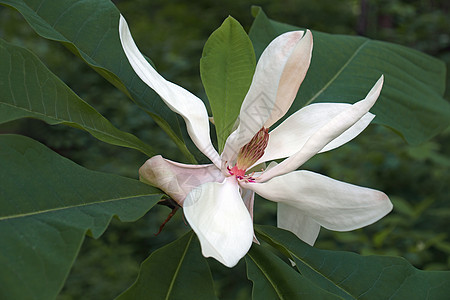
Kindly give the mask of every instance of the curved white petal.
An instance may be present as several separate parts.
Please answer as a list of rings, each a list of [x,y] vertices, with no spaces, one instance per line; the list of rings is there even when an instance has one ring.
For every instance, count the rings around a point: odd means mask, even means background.
[[[288,230],[292,232],[299,238],[310,245],[313,246],[319,234],[320,230],[320,226],[315,220],[310,217],[306,215],[300,210],[292,206],[279,202],[277,205],[277,227]]]
[[[291,156],[300,150],[311,136],[332,119],[345,110],[352,106],[351,104],[339,103],[317,103],[306,106],[293,114],[273,130],[269,132],[269,140],[263,156],[255,164]],[[369,112],[365,114],[362,118],[336,138],[327,144],[320,152],[328,151],[336,148],[346,143],[354,138],[358,135],[368,126],[375,116]]]
[[[241,107],[239,118],[239,125],[235,132],[232,133],[227,140],[222,156],[223,161],[232,161],[241,147],[245,145],[263,126],[268,127],[274,123],[286,113],[295,98],[298,89],[304,78],[310,62],[312,49],[312,37],[311,32],[295,31],[282,34],[273,40],[267,47],[262,54],[257,64],[251,85]]]
[[[313,43],[313,38],[311,32],[307,30],[301,40],[296,44],[284,66],[279,82],[276,101],[273,109],[269,118],[264,125],[264,127],[269,128],[281,118],[284,116],[291,106],[297,94],[299,88],[305,77],[311,62]]]
[[[253,220],[253,213],[254,201],[254,197],[255,193],[251,190],[245,189],[241,189],[241,196],[244,203],[244,204],[248,210],[252,220]]]
[[[276,176],[290,172],[296,169],[321,150],[329,143],[338,137],[360,120],[370,109],[375,103],[381,91],[383,83],[383,75],[380,78],[364,99],[352,105],[336,116],[314,133],[306,142],[300,150],[273,168],[263,173],[257,180],[259,182],[264,182]]]
[[[253,215],[254,199],[255,193],[251,190],[245,189],[241,189],[241,196],[243,200],[244,204],[247,208],[251,217],[253,223]],[[254,235],[253,240],[254,243],[260,244],[257,238],[256,239],[256,235]]]
[[[143,164],[139,170],[140,180],[146,183],[161,189],[181,206],[183,205],[183,201],[192,189],[207,182],[222,182],[224,177],[220,170],[213,164],[205,165],[188,165],[175,162],[165,159],[159,155],[149,159]]]
[[[243,187],[251,189],[263,197],[270,200],[283,203],[296,208],[325,228],[338,231],[344,231],[353,230],[373,223],[381,218],[391,211],[393,206],[389,199],[383,192],[338,181],[322,175],[307,171],[297,171],[276,177],[264,183],[246,183]]]
[[[133,39],[126,22],[121,14],[119,24],[119,31],[121,43],[124,51],[132,67],[138,76],[151,88],[158,94],[169,108],[183,117],[187,127],[188,133],[192,140],[199,150],[207,156],[214,164],[220,168],[220,159],[218,154],[211,143],[209,123],[207,111],[203,102],[197,97],[181,87],[163,78],[148,62],[138,49]]]
[[[242,257],[247,253],[251,246],[254,234],[252,220],[249,213],[240,196],[238,183],[234,177],[228,177],[222,183],[212,182],[204,184],[196,188],[189,193],[184,202],[183,210],[187,220],[197,235],[200,241],[203,255],[206,257],[213,257],[227,267],[234,267]]]

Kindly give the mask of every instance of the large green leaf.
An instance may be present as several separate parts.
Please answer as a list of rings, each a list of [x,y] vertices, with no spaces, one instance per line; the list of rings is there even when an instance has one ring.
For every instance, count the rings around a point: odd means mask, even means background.
[[[114,85],[124,92],[153,117],[158,117],[157,123],[165,130],[178,146],[182,148],[183,144],[176,114],[171,111],[147,85],[140,80],[131,67],[121,47],[118,31],[119,17],[120,13],[110,0],[60,0],[56,1],[50,0],[0,0],[0,4],[12,7],[21,13],[33,29],[42,37],[60,42],[75,54],[81,58],[91,67]],[[184,147],[185,155],[189,156]]]
[[[248,278],[253,281],[252,299],[258,300],[263,299],[343,299],[335,295],[329,293],[316,285],[308,279],[301,275],[269,250],[254,243],[246,258]]]
[[[287,231],[268,226],[257,226],[256,230],[260,237],[277,247],[296,263],[297,268],[302,275],[328,291],[345,299],[446,299],[450,293],[450,271],[422,271],[415,268],[402,258],[382,256],[361,256],[354,253],[339,251],[320,250],[312,247],[301,241],[293,234]]]
[[[211,273],[208,265],[201,252],[199,243],[194,233],[191,231],[179,239],[155,251],[142,263],[139,275],[135,283],[126,291],[117,298],[118,300],[151,299],[184,299],[188,300],[207,299],[218,299],[215,295]]]
[[[63,124],[86,130],[100,140],[113,144],[136,149],[150,156],[154,155],[152,148],[133,135],[119,130],[92,107],[81,99],[55,75],[32,53],[26,49],[12,45],[0,39],[0,123],[6,122],[20,118],[27,117],[37,118],[51,124]]]
[[[113,216],[117,216],[123,221],[133,221],[144,215],[161,197],[160,191],[133,179],[88,170],[60,156],[32,139],[15,135],[0,135],[0,267],[0,299],[54,299],[62,287],[87,232],[96,238],[102,234]]]
[[[390,43],[371,40],[363,37],[327,34],[313,30],[314,46],[312,60],[310,68],[295,101],[287,115],[291,114],[302,107],[313,102],[349,102],[353,103],[364,97],[379,77],[384,73],[385,83],[379,100],[371,111],[376,115],[375,122],[389,127],[400,133],[410,144],[416,144],[425,141],[449,126],[450,122],[450,104],[442,98],[445,88],[445,76],[446,70],[443,62],[415,50]],[[257,7],[254,11],[256,17],[249,34],[258,57],[273,38],[285,32],[299,29],[299,28],[271,20]]]
[[[239,23],[239,22],[229,16],[218,29],[210,36],[205,45],[200,63],[201,78],[209,100],[214,118],[214,123],[216,128],[219,150],[221,152],[238,116],[242,102],[250,86],[255,68],[256,63],[255,56],[252,44],[247,34]]]

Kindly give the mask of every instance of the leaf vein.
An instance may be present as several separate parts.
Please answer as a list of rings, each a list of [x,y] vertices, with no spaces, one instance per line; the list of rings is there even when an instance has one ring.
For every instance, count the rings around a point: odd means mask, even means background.
[[[366,40],[365,42],[361,44],[358,48],[353,54],[346,62],[330,80],[325,84],[323,88],[318,91],[310,100],[306,102],[304,106],[306,106],[310,104],[311,103],[325,91],[337,78],[351,62],[356,56],[370,41],[371,40]]]
[[[191,236],[181,257],[179,264],[178,264],[169,286],[166,297],[165,299],[168,300],[171,293],[173,289],[174,284],[180,270],[181,266],[182,265],[189,247],[192,241],[193,235],[192,233]]]
[[[281,291],[278,290],[277,285],[277,284],[272,281],[270,277],[271,276],[268,276],[263,267],[259,264],[257,262],[253,256],[252,256],[249,251],[247,254],[261,271],[266,278],[272,286],[275,291],[280,299],[284,299],[284,298]]]
[[[114,198],[110,199],[102,200],[94,202],[77,204],[78,205],[70,205],[63,207],[57,207],[43,210],[13,215],[5,216],[0,217],[0,221],[8,220],[18,218],[32,216],[47,213],[59,211],[63,211],[68,209],[79,208],[101,204],[110,203],[117,201],[123,201],[132,199],[137,198],[150,196],[154,195],[158,195],[156,194],[138,194],[140,195],[135,195],[131,196]]]

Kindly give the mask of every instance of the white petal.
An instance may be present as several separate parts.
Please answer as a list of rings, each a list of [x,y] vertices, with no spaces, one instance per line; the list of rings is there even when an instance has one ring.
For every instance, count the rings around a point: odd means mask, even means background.
[[[273,109],[269,118],[264,125],[264,127],[269,128],[281,118],[284,116],[291,106],[297,94],[299,88],[305,77],[310,65],[313,46],[313,38],[311,33],[308,29],[300,41],[296,44],[283,69],[279,82],[276,101]]]
[[[246,206],[253,221],[253,213],[254,201],[254,197],[255,193],[251,190],[245,189],[241,189],[241,196],[245,206]]]
[[[339,103],[317,103],[306,106],[293,114],[273,130],[269,132],[269,140],[263,156],[256,164],[277,159],[288,157],[294,154],[300,150],[311,136],[332,119],[345,110],[352,106],[351,104]],[[328,151],[336,148],[346,143],[354,138],[358,135],[368,126],[375,116],[370,113],[366,113],[362,118],[340,135],[325,146],[320,152]]]
[[[220,159],[218,154],[212,145],[210,138],[210,131],[207,111],[203,102],[197,97],[181,87],[164,79],[148,62],[138,49],[132,37],[125,19],[120,15],[119,29],[120,37],[123,49],[132,67],[138,76],[151,88],[156,92],[171,110],[181,115],[185,121],[189,135],[194,143],[200,151],[208,157],[216,166],[220,167]]]
[[[296,169],[321,150],[329,143],[338,137],[360,120],[370,109],[375,103],[381,91],[383,83],[383,75],[380,78],[368,94],[365,99],[355,103],[332,119],[313,134],[306,142],[300,150],[273,168],[263,173],[256,181],[262,182],[266,181],[276,176],[290,172]]]
[[[227,140],[222,157],[224,161],[232,161],[241,147],[245,145],[263,126],[268,127],[274,123],[286,113],[295,98],[298,89],[304,78],[310,62],[312,47],[312,37],[311,32],[294,31],[282,34],[273,40],[263,52],[257,64],[251,85],[241,107],[239,119],[239,126]]]
[[[175,162],[165,159],[159,155],[151,158],[145,162],[139,170],[140,180],[146,183],[154,186],[162,190],[181,206],[183,205],[183,201],[190,192],[194,188],[208,182],[222,182],[224,177],[219,169],[214,164],[204,165],[188,165]]]
[[[221,183],[212,182],[204,184],[191,191],[185,199],[183,210],[187,220],[197,235],[200,241],[203,255],[206,257],[213,257],[227,267],[234,267],[242,257],[247,253],[251,246],[254,234],[252,220],[249,213],[240,196],[238,183],[234,177],[228,177]]]
[[[277,227],[288,230],[292,232],[299,238],[310,245],[313,246],[319,234],[320,230],[320,225],[313,219],[304,214],[302,211],[292,206],[288,205],[284,203],[278,203],[277,208]]]
[[[251,217],[253,223],[253,215],[254,199],[255,193],[251,190],[245,189],[241,189],[241,196],[243,200],[244,204],[247,208]],[[260,243],[256,237],[256,235],[254,235],[253,240],[254,243],[260,244]]]
[[[357,229],[373,223],[383,217],[392,210],[392,204],[389,199],[383,192],[338,181],[322,175],[307,171],[297,171],[276,177],[264,183],[254,183],[240,184],[247,188],[251,189],[266,199],[283,203],[301,210],[307,216],[313,219],[322,226],[328,229],[339,231],[345,231]]]

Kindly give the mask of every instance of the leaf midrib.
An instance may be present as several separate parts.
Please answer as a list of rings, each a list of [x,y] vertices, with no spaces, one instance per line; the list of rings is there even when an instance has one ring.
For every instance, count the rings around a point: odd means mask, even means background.
[[[170,295],[171,295],[175,281],[178,276],[181,266],[186,256],[186,254],[191,243],[192,241],[193,235],[192,232],[188,242],[187,243],[184,251],[178,264],[173,277],[170,283],[165,299],[168,300]]]
[[[284,299],[283,295],[282,295],[281,291],[278,290],[276,283],[273,282],[264,270],[264,268],[259,264],[257,262],[250,252],[247,253],[247,254],[252,260],[255,264],[260,270],[272,286],[275,291],[280,299]]]
[[[57,30],[54,26],[57,22],[53,25],[49,23],[46,19],[41,16],[38,12],[45,1],[46,0],[42,0],[38,8],[38,10],[33,9],[28,3],[23,2],[26,7],[31,11],[33,11],[36,16],[44,23],[46,24],[66,40],[62,40],[52,37],[45,37],[45,38],[56,41],[61,42],[68,42],[75,46],[78,50],[82,56],[88,57],[91,61],[95,63],[95,67],[99,67],[109,71],[110,73],[111,71],[101,66],[100,65],[96,60],[83,50],[77,46],[75,45],[74,41],[70,39],[64,34],[59,30]],[[89,64],[94,66],[94,64],[87,62]],[[69,8],[64,11],[64,13],[65,13]],[[74,2],[72,6],[76,4]],[[98,43],[97,46],[98,48]]]
[[[356,50],[345,63],[327,83],[312,97],[306,102],[304,106],[306,106],[310,104],[311,103],[323,93],[337,78],[345,69],[352,61],[361,50],[369,43],[370,43],[370,40],[366,40]]]
[[[351,294],[350,293],[350,292],[346,290],[335,282],[323,274],[318,270],[310,265],[310,264],[306,262],[302,259],[293,253],[292,251],[288,250],[291,255],[296,258],[312,270],[316,273],[320,275],[321,277],[325,279],[331,283],[340,290],[349,296],[356,300],[357,298]]]
[[[87,203],[78,204],[76,205],[72,205],[61,207],[50,208],[50,209],[36,211],[14,215],[4,216],[0,216],[0,221],[4,221],[5,220],[18,218],[31,216],[46,213],[65,210],[67,209],[71,209],[79,207],[87,207],[92,205],[103,204],[118,201],[122,201],[131,199],[136,198],[151,196],[157,195],[159,194],[138,194],[140,195],[135,195],[131,196],[115,198],[104,200]]]
[[[288,248],[274,240],[271,237],[264,233],[260,230],[258,230],[258,233],[264,236],[265,236],[265,238],[270,240],[271,242],[283,247],[289,252],[289,254],[296,258],[303,263],[313,271],[329,282],[331,283],[343,292],[349,296],[356,300],[355,296],[354,296],[348,291],[323,274],[318,270],[302,259],[296,255]]]

